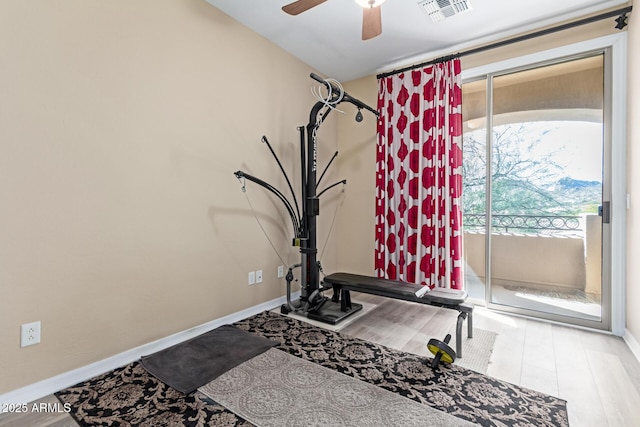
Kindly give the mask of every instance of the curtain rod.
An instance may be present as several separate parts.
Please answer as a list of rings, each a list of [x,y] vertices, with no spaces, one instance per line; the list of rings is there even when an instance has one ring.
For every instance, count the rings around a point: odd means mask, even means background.
[[[557,26],[530,33],[494,43],[460,52],[456,54],[443,56],[435,59],[388,72],[378,74],[377,77],[379,79],[415,69],[442,62],[455,58],[478,53],[500,47],[535,38],[557,32],[587,24],[609,18],[614,16],[618,16],[615,28],[621,30],[627,26],[627,14],[632,11],[632,6],[631,6],[607,12],[602,14],[589,17]]]

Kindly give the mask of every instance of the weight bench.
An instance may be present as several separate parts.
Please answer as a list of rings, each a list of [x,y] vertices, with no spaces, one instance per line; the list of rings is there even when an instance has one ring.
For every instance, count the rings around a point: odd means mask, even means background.
[[[466,291],[443,288],[430,289],[427,286],[348,273],[333,273],[324,278],[325,283],[333,285],[333,302],[341,302],[341,310],[345,312],[351,309],[351,300],[350,291],[354,291],[418,303],[453,309],[459,311],[456,328],[456,353],[458,357],[462,357],[462,324],[467,318],[468,337],[473,338],[473,324],[472,319],[473,305],[465,303],[467,296]]]

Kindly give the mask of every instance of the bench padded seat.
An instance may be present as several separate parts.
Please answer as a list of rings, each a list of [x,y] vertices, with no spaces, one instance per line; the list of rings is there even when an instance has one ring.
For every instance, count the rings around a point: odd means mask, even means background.
[[[466,291],[442,288],[438,288],[432,289],[424,293],[427,288],[421,285],[355,274],[339,272],[331,274],[325,277],[324,281],[332,285],[336,285],[343,289],[355,291],[431,305],[456,306],[465,302],[467,295]]]

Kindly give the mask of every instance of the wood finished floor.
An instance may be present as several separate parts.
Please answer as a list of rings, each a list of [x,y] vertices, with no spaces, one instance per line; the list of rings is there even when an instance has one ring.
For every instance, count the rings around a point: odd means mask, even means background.
[[[478,308],[474,311],[474,327],[496,332],[497,336],[487,375],[556,396],[567,400],[571,427],[640,426],[640,365],[622,339],[601,333],[581,330],[497,313]],[[344,327],[340,332],[401,350],[427,356],[426,336],[443,336],[455,324],[457,312],[454,311],[367,295],[354,295],[354,299],[378,305],[375,309]],[[31,426],[64,427],[77,425],[68,414],[1,414],[0,426]],[[54,403],[58,400],[53,396],[48,396],[41,401]]]

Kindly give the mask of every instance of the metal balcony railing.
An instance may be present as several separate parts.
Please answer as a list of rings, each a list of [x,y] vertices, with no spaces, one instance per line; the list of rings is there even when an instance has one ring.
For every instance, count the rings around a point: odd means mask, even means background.
[[[582,232],[581,216],[553,215],[492,215],[492,222],[491,223],[493,232],[513,232],[539,234],[577,234]],[[486,213],[478,213],[476,214],[463,214],[463,223],[465,231],[474,231],[481,232],[485,231],[486,225]]]

